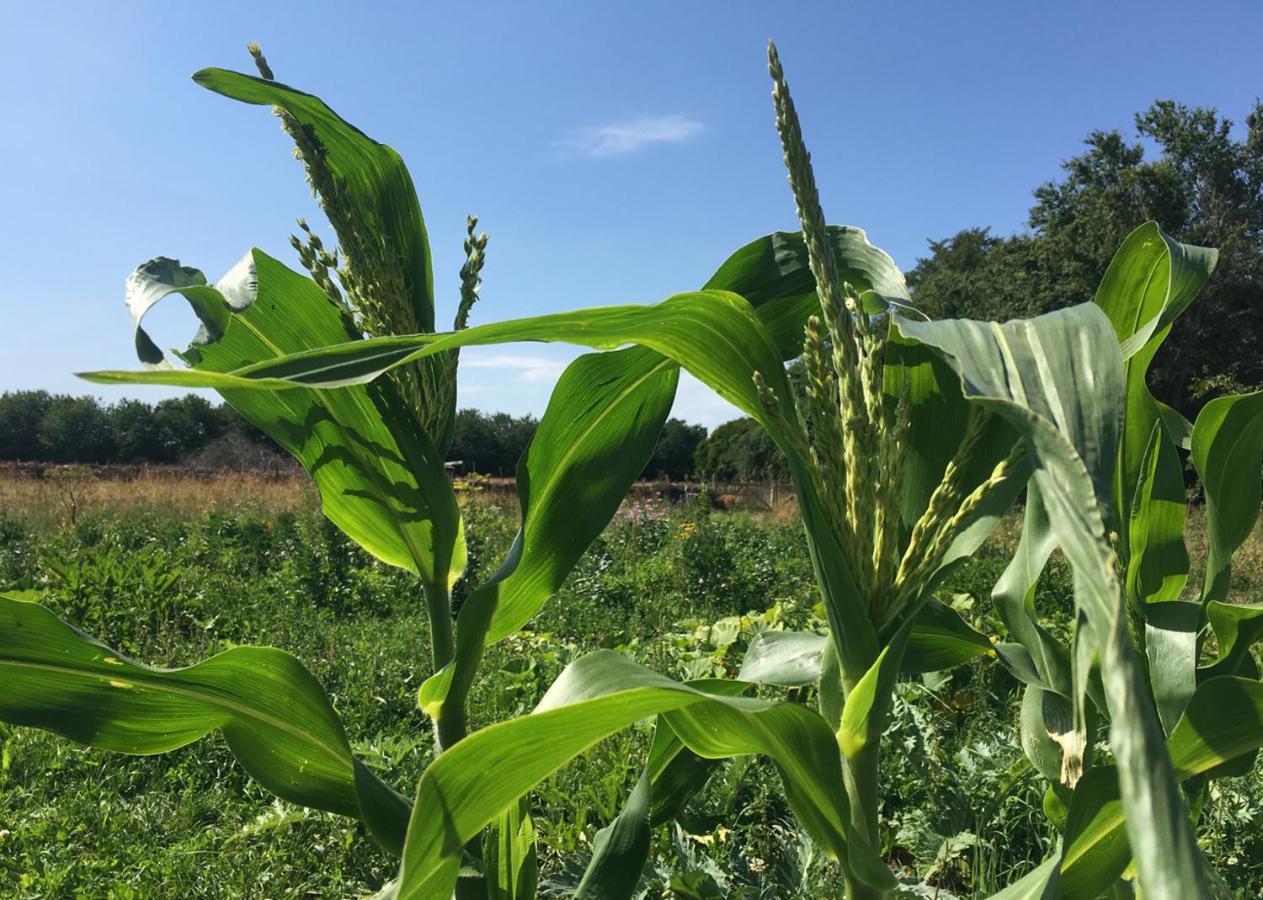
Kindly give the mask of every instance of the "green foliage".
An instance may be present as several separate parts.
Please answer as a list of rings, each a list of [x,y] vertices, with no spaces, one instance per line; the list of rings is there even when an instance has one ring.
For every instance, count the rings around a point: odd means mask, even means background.
[[[936,318],[961,317],[999,320],[1034,315],[1091,298],[1123,239],[1146,220],[1153,220],[1170,236],[1185,243],[1219,248],[1221,263],[1195,307],[1175,326],[1172,346],[1157,360],[1150,381],[1155,396],[1169,405],[1194,412],[1211,396],[1254,389],[1263,384],[1259,338],[1263,331],[1263,160],[1263,107],[1256,105],[1244,121],[1244,136],[1234,138],[1234,124],[1213,110],[1162,99],[1135,117],[1136,132],[1158,152],[1147,158],[1144,143],[1133,143],[1117,131],[1094,131],[1086,139],[1086,151],[1063,164],[1064,175],[1037,188],[1030,214],[1030,233],[998,238],[984,228],[968,228],[949,238],[930,242],[930,254],[908,274],[919,305]]]
[[[669,418],[664,425],[653,454],[643,473],[646,478],[665,478],[671,481],[683,481],[694,474],[696,449],[707,439],[706,429],[699,425],[690,425],[679,418]]]
[[[296,658],[273,648],[234,648],[179,670],[157,670],[124,659],[24,596],[0,601],[0,666],[17,690],[0,704],[0,717],[127,753],[167,751],[219,729],[245,770],[282,797],[359,818],[401,865],[381,897],[531,897],[538,889],[536,836],[553,834],[524,797],[596,744],[654,718],[654,739],[632,795],[597,840],[580,892],[629,898],[646,872],[650,831],[676,819],[721,760],[758,755],[772,761],[783,785],[782,810],[835,867],[847,900],[888,897],[899,882],[883,851],[904,850],[913,892],[964,877],[987,843],[967,822],[923,808],[883,818],[882,760],[906,674],[942,688],[949,678],[932,670],[995,656],[1024,687],[1019,738],[1033,770],[1050,783],[1043,806],[1063,838],[998,896],[1092,895],[1113,887],[1130,862],[1136,889],[1158,900],[1208,895],[1214,881],[1194,831],[1197,794],[1211,778],[1241,771],[1263,743],[1263,691],[1248,646],[1263,635],[1256,608],[1225,612],[1231,557],[1258,518],[1260,407],[1250,395],[1210,404],[1193,426],[1150,393],[1146,377],[1159,346],[1211,274],[1216,252],[1174,241],[1149,222],[1123,241],[1091,302],[1001,324],[964,318],[927,321],[912,309],[902,274],[860,229],[826,224],[800,124],[775,47],[768,46],[777,126],[803,233],[766,235],[737,250],[700,291],[676,294],[658,304],[583,310],[466,327],[486,248],[470,218],[455,331],[436,333],[429,245],[410,177],[397,155],[344,122],[317,98],[277,83],[257,46],[251,48],[262,79],[218,70],[198,72],[197,81],[244,102],[275,106],[341,243],[331,253],[303,221],[294,243],[310,279],[253,249],[213,286],[199,271],[156,257],[131,275],[127,300],[142,361],[163,361],[140,323],[155,302],[180,293],[203,323],[180,368],[90,373],[91,381],[211,387],[302,462],[317,483],[326,517],[374,559],[419,577],[433,665],[415,695],[437,738],[411,807],[357,758],[326,693]],[[595,652],[545,651],[540,636],[521,633],[596,541],[657,446],[683,368],[750,417],[728,429],[746,449],[732,471],[753,469],[758,429],[792,481],[815,586],[807,601],[695,625],[693,650],[663,660],[689,677],[679,681],[611,649],[636,645],[625,633],[607,635]],[[594,349],[567,367],[517,468],[519,529],[494,572],[480,566],[455,612],[450,590],[467,572],[465,521],[441,462],[451,442],[459,348],[526,340],[567,342]],[[1013,641],[990,642],[947,587],[1000,523],[1025,486],[1029,503],[1021,542],[993,595]],[[702,513],[680,524],[642,507],[625,514],[628,546],[659,539],[686,589],[726,592],[713,569],[735,570]],[[1188,444],[1206,488],[1210,550],[1201,599],[1179,600],[1187,576],[1178,452]],[[1073,626],[1043,627],[1033,604],[1038,578],[1055,547],[1072,571]],[[494,664],[505,709],[517,715],[545,679],[552,683],[529,711],[470,731],[485,662]],[[667,881],[682,896],[713,896],[736,881],[694,862]],[[73,595],[85,596],[81,570],[53,567]],[[1178,137],[1173,108],[1141,124]],[[640,605],[644,579],[635,553],[629,608]],[[331,556],[327,578],[344,581],[351,559]],[[1213,633],[1222,652],[1203,666],[1201,637]],[[623,766],[597,779],[603,789],[631,779]],[[986,255],[985,235],[978,236],[963,258]],[[1077,201],[1074,183],[1045,203]],[[810,884],[805,863],[783,880]],[[693,451],[713,475],[723,460]],[[105,565],[106,581],[135,576]]]
[[[515,417],[505,413],[487,414],[474,409],[462,409],[456,415],[453,440],[447,459],[460,461],[466,471],[504,477],[514,475],[519,460],[529,445],[539,423],[531,415]]]
[[[21,391],[0,393],[0,460],[98,464],[115,463],[181,463],[225,436],[238,436],[255,446],[276,449],[270,439],[227,405],[214,405],[198,395],[167,399],[152,405],[136,399],[125,399],[107,406],[92,396],[51,395],[44,391]]]
[[[38,441],[43,457],[53,462],[66,463],[97,459],[111,459],[116,449],[108,416],[91,397],[77,398],[59,395],[51,398],[38,426]]]
[[[717,426],[706,439],[698,444],[695,451],[693,467],[701,478],[723,481],[787,480],[789,475],[787,461],[764,429],[753,419],[748,417],[730,421]]]

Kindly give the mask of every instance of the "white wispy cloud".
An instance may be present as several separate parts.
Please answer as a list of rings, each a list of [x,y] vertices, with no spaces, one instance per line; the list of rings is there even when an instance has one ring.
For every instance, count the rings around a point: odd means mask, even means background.
[[[557,143],[560,148],[592,158],[602,158],[631,153],[653,144],[676,144],[689,141],[704,131],[703,123],[682,114],[658,116],[638,116],[595,127],[586,128]]]
[[[559,360],[541,356],[506,354],[476,355],[464,353],[460,361],[461,368],[495,369],[514,372],[516,377],[528,382],[547,381],[555,381],[567,364],[565,360]]]

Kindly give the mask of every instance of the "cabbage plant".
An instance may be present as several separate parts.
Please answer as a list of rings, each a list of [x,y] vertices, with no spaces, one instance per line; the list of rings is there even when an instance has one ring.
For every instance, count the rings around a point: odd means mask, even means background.
[[[468,327],[435,334],[427,303],[395,315],[377,293],[427,283],[424,228],[403,165],[312,98],[264,78],[208,70],[197,80],[235,98],[279,108],[340,239],[342,260],[309,238],[299,242],[309,278],[256,251],[215,286],[173,263],[148,264],[139,311],[165,293],[182,292],[204,323],[184,367],[90,374],[94,381],[212,387],[284,443],[314,473],[328,516],[374,554],[418,572],[435,626],[433,664],[418,701],[435,722],[441,750],[408,802],[353,760],[325,696],[292,657],[245,647],[174,673],[144,668],[118,657],[28,601],[5,601],[0,666],[17,689],[0,698],[0,717],[124,752],[158,752],[220,728],[241,761],[266,787],[300,803],[359,816],[402,861],[389,897],[533,897],[536,888],[534,839],[525,798],[533,786],[602,738],[652,716],[657,728],[643,773],[618,818],[601,833],[577,897],[632,897],[655,825],[672,818],[718,759],[758,752],[776,763],[798,824],[843,870],[848,898],[891,896],[899,885],[879,853],[880,745],[896,679],[990,653],[1035,672],[1052,643],[1031,614],[1029,633],[995,648],[934,596],[945,575],[975,551],[1025,488],[1034,525],[1015,565],[1032,584],[1043,546],[1060,548],[1075,571],[1076,637],[1036,687],[1043,739],[1057,745],[1057,799],[1069,808],[1066,842],[1003,896],[1057,896],[1063,884],[1110,886],[1130,860],[1144,894],[1161,899],[1205,895],[1210,887],[1185,799],[1188,781],[1252,752],[1263,740],[1248,653],[1254,618],[1201,603],[1216,628],[1224,669],[1189,691],[1187,674],[1151,694],[1155,664],[1191,642],[1172,600],[1170,442],[1181,443],[1182,420],[1141,391],[1148,357],[1209,272],[1210,252],[1175,244],[1150,227],[1123,248],[1112,272],[1140,272],[1159,238],[1169,267],[1102,285],[1103,300],[1016,322],[923,321],[892,261],[855,228],[826,225],[799,123],[774,47],[769,49],[776,121],[803,232],[769,235],[738,250],[703,287],[651,305],[597,308]],[[751,645],[739,679],[680,683],[607,650],[571,663],[531,714],[468,732],[463,709],[486,645],[526,623],[601,528],[652,448],[682,367],[758,421],[787,456],[829,633],[768,635]],[[523,528],[505,562],[449,619],[446,594],[461,567],[461,522],[440,468],[444,416],[459,347],[521,340],[562,341],[594,349],[565,372],[517,473]],[[1255,435],[1226,443],[1231,464],[1253,472],[1257,513],[1257,428],[1244,399],[1210,431]],[[1196,690],[1233,702],[1232,716],[1197,716]],[[1219,561],[1242,536],[1239,509],[1211,550]],[[1113,766],[1092,766],[1091,741],[1106,722]],[[816,706],[775,697],[778,688],[815,685]],[[784,363],[802,358],[803,392],[792,389]],[[137,332],[143,358],[156,364],[155,349]]]

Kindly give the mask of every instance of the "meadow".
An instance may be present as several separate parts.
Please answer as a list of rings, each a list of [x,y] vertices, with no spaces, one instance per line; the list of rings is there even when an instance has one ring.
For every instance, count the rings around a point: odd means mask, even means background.
[[[319,514],[316,494],[304,477],[138,475],[124,480],[102,478],[82,469],[39,478],[10,471],[0,476],[0,588],[36,590],[56,613],[141,662],[183,666],[237,644],[269,644],[295,653],[326,687],[359,756],[390,784],[409,793],[435,752],[430,720],[418,711],[416,691],[429,672],[427,619],[415,577],[375,562]],[[17,898],[356,897],[374,891],[397,867],[355,821],[277,801],[244,774],[218,736],[160,757],[131,757],[84,748],[34,729],[0,725],[0,896]],[[733,677],[749,640],[762,630],[824,628],[801,525],[791,503],[755,511],[717,511],[707,496],[673,505],[646,491],[626,504],[529,627],[492,648],[469,704],[473,727],[527,713],[567,663],[597,648],[612,648],[674,678]],[[1042,811],[1044,787],[1016,740],[1020,686],[1005,669],[986,658],[947,672],[904,678],[897,687],[882,763],[881,852],[924,897],[986,897],[1044,858],[1058,834]],[[722,765],[674,824],[657,832],[639,897],[837,897],[843,877],[795,826],[776,770],[761,758],[740,757]],[[567,896],[584,872],[596,830],[614,818],[639,773],[652,731],[646,723],[604,741],[529,796],[542,855],[540,895]],[[1257,897],[1263,881],[1263,772],[1256,763],[1248,776],[1217,781],[1199,823],[1199,841],[1238,897]],[[498,563],[518,528],[516,505],[472,482],[458,491],[471,540],[469,573],[453,592],[455,604]],[[1000,631],[989,593],[1013,551],[1020,520],[1012,517],[950,584],[945,596],[970,623],[988,635]],[[1069,567],[1056,558],[1039,585],[1050,628],[1073,618]],[[1238,596],[1256,596],[1263,585],[1263,537],[1256,528],[1232,572]],[[1201,559],[1201,508],[1193,506],[1189,535],[1193,559]]]

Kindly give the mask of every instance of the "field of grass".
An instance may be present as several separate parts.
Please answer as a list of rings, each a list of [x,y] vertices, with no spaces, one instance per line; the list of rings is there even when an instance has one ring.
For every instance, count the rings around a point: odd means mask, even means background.
[[[429,673],[425,617],[417,584],[369,559],[319,516],[315,495],[302,481],[232,476],[219,480],[151,476],[115,483],[72,472],[58,480],[0,476],[0,588],[40,589],[57,613],[142,662],[182,666],[235,644],[260,642],[296,653],[326,686],[359,755],[397,787],[408,793],[433,752],[429,723],[416,707],[415,690]],[[351,821],[277,802],[245,777],[218,738],[157,758],[135,758],[88,750],[38,731],[0,725],[0,896],[28,898],[356,897],[375,889],[392,874],[393,864]],[[598,647],[614,648],[677,678],[734,673],[749,636],[766,627],[811,627],[815,602],[810,564],[792,509],[765,514],[712,512],[705,504],[629,503],[529,630],[493,648],[470,704],[475,725],[527,712],[568,661]],[[884,767],[883,851],[924,887],[921,896],[985,896],[1042,857],[1054,836],[1041,811],[1043,789],[1021,753],[1014,728],[1018,688],[1004,670],[984,662],[907,681],[899,687]],[[677,825],[656,836],[646,897],[837,897],[840,876],[793,827],[775,770],[760,760],[744,759],[722,766]],[[583,870],[595,831],[612,818],[635,779],[651,732],[647,724],[599,745],[532,794],[547,892],[563,897]],[[1200,826],[1205,846],[1240,896],[1257,897],[1263,884],[1263,773],[1257,765],[1249,777],[1217,783],[1218,800]],[[995,632],[988,596],[1017,528],[1008,522],[992,547],[955,576],[947,598],[978,627]],[[472,493],[465,505],[473,581],[493,569],[516,529],[515,512]],[[1056,562],[1042,584],[1041,607],[1052,622],[1065,622],[1072,606],[1068,570]],[[1244,596],[1263,589],[1263,541],[1256,532],[1235,575]]]

